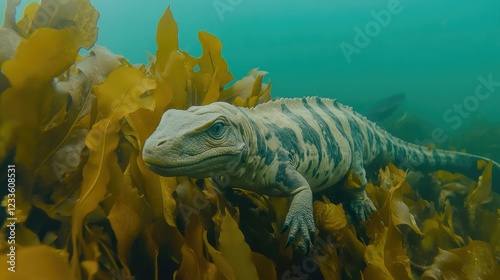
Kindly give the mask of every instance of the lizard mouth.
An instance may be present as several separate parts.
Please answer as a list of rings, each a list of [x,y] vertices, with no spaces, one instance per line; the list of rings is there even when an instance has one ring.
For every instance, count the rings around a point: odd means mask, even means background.
[[[228,163],[230,158],[231,158],[232,154],[228,154],[224,155],[214,155],[210,157],[206,157],[200,160],[194,160],[187,162],[169,162],[159,161],[152,158],[144,157],[144,161],[147,167],[156,173],[160,175],[168,177],[179,176],[188,176],[194,178],[206,178],[212,176],[216,169],[220,169],[224,167]]]
[[[173,166],[159,165],[146,162],[145,161],[146,166],[154,172],[162,176],[168,177],[181,176],[185,176],[196,177],[198,176],[193,176],[193,168],[196,168],[192,165],[178,166]]]

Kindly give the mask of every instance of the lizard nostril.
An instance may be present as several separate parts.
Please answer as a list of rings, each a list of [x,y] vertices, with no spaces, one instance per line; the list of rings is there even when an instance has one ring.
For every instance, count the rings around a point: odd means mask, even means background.
[[[166,140],[162,140],[164,141],[161,141],[157,143],[157,147],[161,146],[166,143]]]

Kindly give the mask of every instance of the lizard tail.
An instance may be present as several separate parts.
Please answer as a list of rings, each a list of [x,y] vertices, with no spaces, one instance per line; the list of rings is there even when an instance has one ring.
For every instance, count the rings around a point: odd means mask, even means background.
[[[395,145],[394,162],[408,168],[425,172],[430,172],[440,170],[445,170],[451,172],[455,172],[463,174],[473,179],[476,179],[484,172],[478,168],[477,163],[479,160],[483,160],[487,162],[492,161],[493,163],[492,176],[492,188],[496,193],[500,193],[500,164],[488,158],[471,154],[461,152],[449,151],[437,149],[431,149],[408,143],[405,145]]]

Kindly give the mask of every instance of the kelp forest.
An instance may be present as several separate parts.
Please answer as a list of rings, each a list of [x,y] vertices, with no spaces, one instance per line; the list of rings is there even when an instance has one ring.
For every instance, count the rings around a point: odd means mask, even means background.
[[[354,223],[340,201],[326,192],[316,194],[314,204],[316,235],[312,249],[305,255],[293,254],[293,246],[285,247],[288,232],[280,233],[290,202],[289,198],[268,197],[234,187],[231,191],[219,191],[209,179],[197,180],[185,177],[161,177],[148,169],[141,157],[144,142],[155,129],[163,113],[170,108],[185,109],[193,105],[205,105],[219,100],[248,108],[271,100],[271,84],[265,71],[249,68],[248,76],[234,78],[222,54],[222,43],[216,36],[204,31],[197,33],[202,52],[199,58],[179,49],[177,24],[169,7],[158,21],[156,35],[157,51],[149,55],[147,64],[132,64],[124,57],[96,45],[99,14],[88,0],[61,1],[56,13],[49,13],[53,0],[29,3],[24,11],[17,10],[18,0],[7,0],[3,25],[0,31],[0,192],[1,198],[0,279],[191,279],[497,279],[500,272],[500,205],[498,195],[492,192],[492,163],[480,161],[477,166],[483,173],[478,179],[443,171],[426,174],[416,173],[390,164],[376,171],[366,189],[377,209],[366,222]],[[341,183],[343,188],[359,188],[351,176]]]

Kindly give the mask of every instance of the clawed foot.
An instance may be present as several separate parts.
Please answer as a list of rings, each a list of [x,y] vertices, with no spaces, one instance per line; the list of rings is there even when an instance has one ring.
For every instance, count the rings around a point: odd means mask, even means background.
[[[372,212],[376,210],[376,209],[373,203],[367,196],[365,192],[364,191],[360,193],[357,196],[351,200],[349,206],[355,216],[361,221],[367,221],[370,216]]]
[[[288,237],[286,247],[293,243],[294,252],[298,252],[303,255],[307,254],[312,246],[314,240],[315,232],[315,227],[313,215],[312,206],[309,208],[302,208],[299,210],[294,210],[292,206],[289,212],[286,217],[284,225],[280,233],[282,233],[289,229]]]

